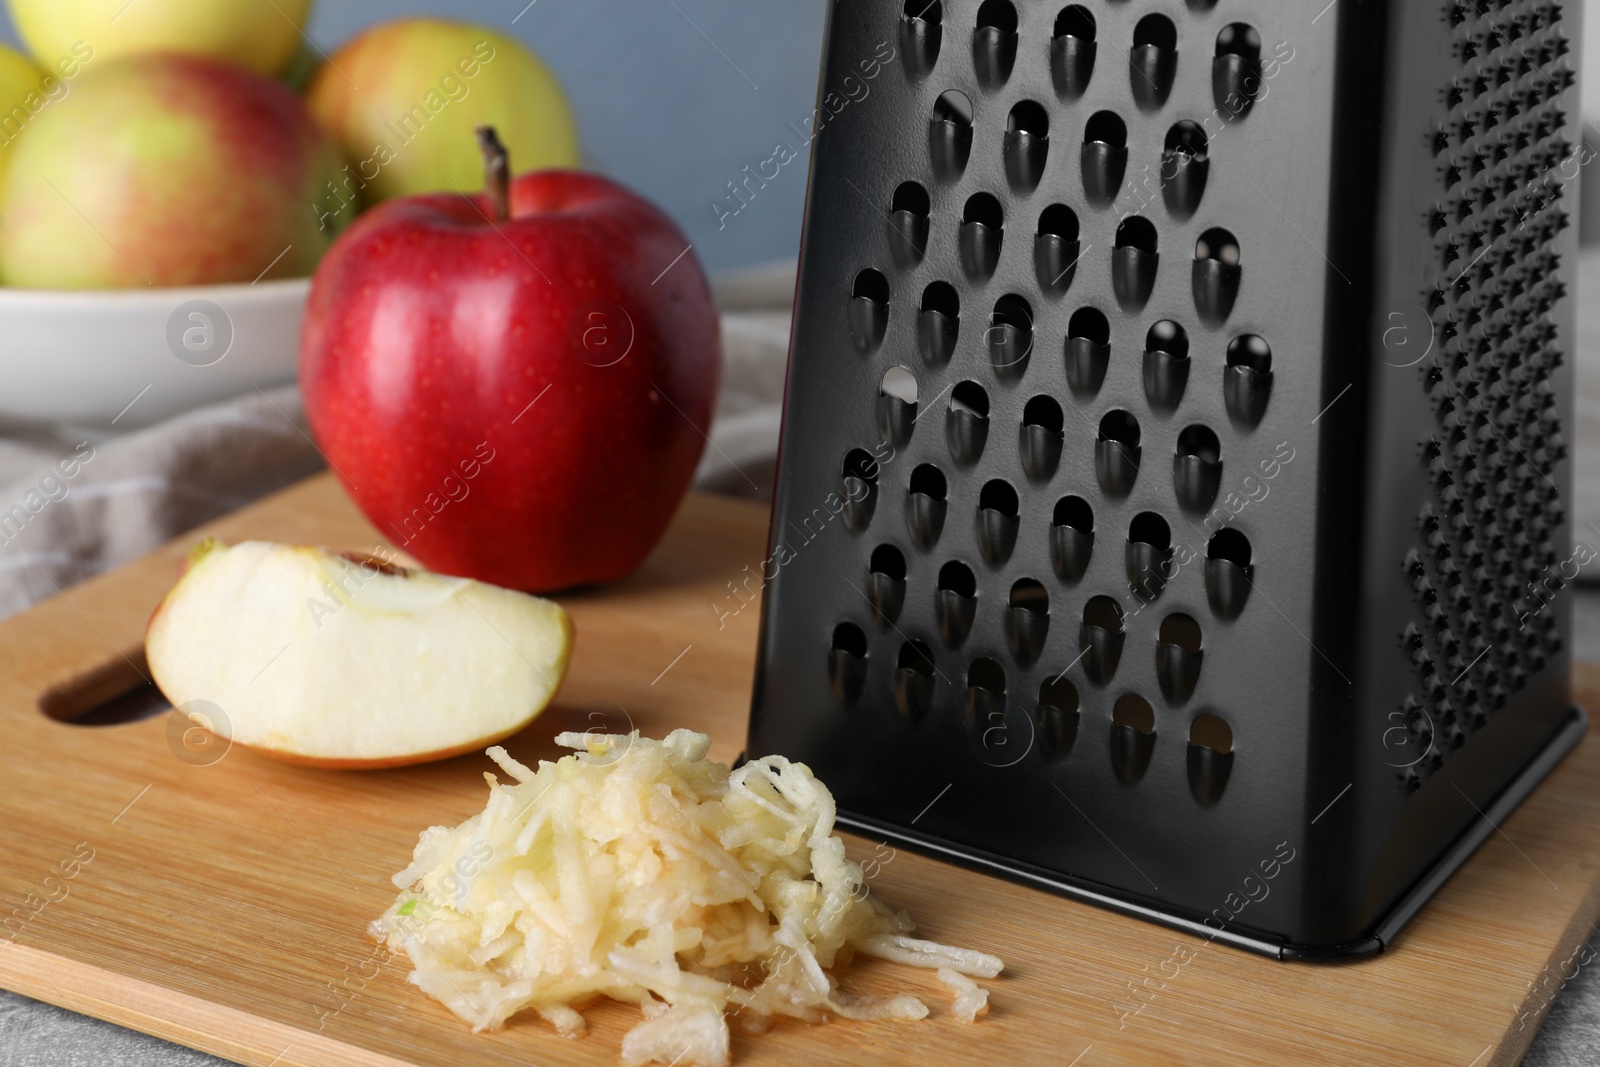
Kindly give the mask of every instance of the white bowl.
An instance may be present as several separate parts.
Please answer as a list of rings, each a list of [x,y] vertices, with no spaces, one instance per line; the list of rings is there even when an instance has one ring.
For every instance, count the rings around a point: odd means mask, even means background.
[[[294,380],[296,373],[300,328],[310,280],[301,278],[247,284],[96,291],[53,291],[0,288],[0,418],[66,424],[108,434],[142,427],[203,405]]]

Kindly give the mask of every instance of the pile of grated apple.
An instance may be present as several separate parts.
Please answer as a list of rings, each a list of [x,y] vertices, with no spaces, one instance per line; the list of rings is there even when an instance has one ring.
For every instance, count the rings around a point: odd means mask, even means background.
[[[877,997],[844,993],[835,974],[857,953],[935,970],[953,995],[952,1013],[970,1022],[987,1010],[987,993],[968,977],[995,978],[1004,964],[993,955],[914,939],[910,918],[873,898],[834,830],[835,804],[827,788],[803,765],[770,755],[732,770],[705,757],[710,743],[703,734],[678,729],[662,741],[630,735],[561,734],[556,743],[579,751],[531,770],[497,746],[488,753],[513,782],[485,773],[491,791],[486,809],[455,828],[433,827],[422,833],[411,864],[393,878],[403,892],[370,931],[415,966],[410,980],[477,1030],[498,1028],[516,1012],[529,1008],[567,1037],[585,1033],[580,1008],[601,995],[639,1005],[644,1019],[624,1036],[620,1055],[629,1066],[656,1062],[721,1067],[729,1062],[729,1019],[758,1034],[780,1015],[816,1023],[827,1018],[916,1020],[929,1012],[915,996]]]

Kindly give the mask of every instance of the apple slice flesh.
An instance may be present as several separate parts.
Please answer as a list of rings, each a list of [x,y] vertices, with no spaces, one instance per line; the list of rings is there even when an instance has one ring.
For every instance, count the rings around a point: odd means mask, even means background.
[[[177,709],[201,700],[195,720],[233,742],[286,760],[342,768],[377,768],[437,759],[483,747],[524,727],[546,707],[566,675],[574,632],[565,610],[551,601],[476,581],[386,565],[370,558],[341,556],[318,548],[247,541],[230,547],[209,540],[196,548],[179,580],[153,614],[146,635],[147,658],[156,682]]]

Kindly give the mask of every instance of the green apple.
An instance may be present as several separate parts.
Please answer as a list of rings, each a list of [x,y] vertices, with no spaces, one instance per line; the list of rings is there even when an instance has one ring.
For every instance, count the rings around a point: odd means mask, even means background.
[[[13,144],[36,114],[46,106],[53,94],[59,93],[59,82],[52,79],[51,87],[44,84],[45,75],[27,57],[0,44],[0,187],[3,187]]]
[[[6,0],[18,33],[38,62],[48,68],[86,42],[101,59],[155,52],[175,52],[216,57],[264,74],[276,74],[294,54],[311,7],[311,0]]]
[[[229,547],[209,538],[191,551],[181,576],[147,624],[146,657],[155,680],[169,700],[202,726],[238,744],[290,762],[349,769],[405,765],[478,750],[521,729],[547,707],[566,674],[574,638],[571,620],[555,602],[475,581],[403,568],[373,557],[336,555],[315,547],[246,542]]]
[[[443,191],[475,192],[483,188],[483,163],[472,131],[480,124],[493,125],[520,171],[577,166],[579,149],[575,120],[560,83],[540,60],[511,37],[481,26],[428,18],[396,20],[371,28],[350,41],[317,70],[307,95],[310,108],[338,140],[348,163],[339,193],[344,202],[374,203],[400,196]],[[325,206],[335,211],[342,201],[335,196]]]
[[[291,90],[272,79],[213,60],[170,54],[97,62],[78,77],[69,94],[36,115],[12,152],[10,172],[0,199],[0,279],[12,286],[58,289],[193,285],[308,275],[352,212],[320,214],[314,206],[340,172],[338,149]]]

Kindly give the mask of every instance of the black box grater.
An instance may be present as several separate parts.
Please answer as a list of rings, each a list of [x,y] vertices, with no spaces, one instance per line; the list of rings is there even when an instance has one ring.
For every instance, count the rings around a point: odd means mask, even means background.
[[[750,755],[781,753],[808,763],[835,790],[844,823],[1026,881],[1282,958],[1335,958],[1377,952],[1582,734],[1587,720],[1569,701],[1570,615],[1560,589],[1577,571],[1568,506],[1572,226],[1577,4],[1552,0],[1122,0],[1066,5],[1028,0],[834,2],[822,75],[749,742]]]

